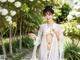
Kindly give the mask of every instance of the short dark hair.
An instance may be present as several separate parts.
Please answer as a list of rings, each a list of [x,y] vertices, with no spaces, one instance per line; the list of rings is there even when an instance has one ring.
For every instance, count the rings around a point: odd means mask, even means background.
[[[52,12],[50,13],[54,14],[54,9],[53,11],[52,6],[46,6],[44,10],[43,9],[43,14],[44,16],[46,12]]]

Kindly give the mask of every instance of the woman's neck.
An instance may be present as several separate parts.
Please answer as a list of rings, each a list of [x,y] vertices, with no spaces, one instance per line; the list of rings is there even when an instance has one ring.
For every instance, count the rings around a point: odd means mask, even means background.
[[[54,22],[53,20],[49,22],[47,22],[48,25],[52,25]]]

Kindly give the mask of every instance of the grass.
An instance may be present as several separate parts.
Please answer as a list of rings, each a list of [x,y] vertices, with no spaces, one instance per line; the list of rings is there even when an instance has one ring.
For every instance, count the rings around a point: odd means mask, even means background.
[[[13,54],[13,56],[8,56],[8,60],[21,60],[21,58],[23,58],[27,53],[28,55],[29,51],[33,50],[31,49],[25,49],[25,48],[21,51]]]

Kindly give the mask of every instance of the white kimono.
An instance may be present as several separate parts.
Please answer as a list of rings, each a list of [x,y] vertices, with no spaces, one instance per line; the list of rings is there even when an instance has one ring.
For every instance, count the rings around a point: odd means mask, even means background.
[[[48,26],[47,22],[46,24],[42,24],[40,27],[39,32],[38,30],[38,35],[35,42],[34,43],[34,47],[32,55],[31,60],[64,60],[64,56],[63,43],[64,45],[63,40],[63,32],[59,25],[55,23],[54,22],[52,26]],[[37,48],[40,44],[39,54],[39,58],[36,59],[36,52]],[[54,30],[59,33],[58,36],[59,37],[58,39],[56,34],[55,34]],[[47,40],[51,40],[51,42],[47,42],[49,41]],[[53,35],[48,35],[50,33]],[[50,45],[47,44],[50,43]],[[49,50],[48,48],[49,45]],[[51,31],[52,29],[53,31]],[[52,37],[51,38],[51,36],[52,36]],[[51,39],[49,39],[49,38],[50,38]]]

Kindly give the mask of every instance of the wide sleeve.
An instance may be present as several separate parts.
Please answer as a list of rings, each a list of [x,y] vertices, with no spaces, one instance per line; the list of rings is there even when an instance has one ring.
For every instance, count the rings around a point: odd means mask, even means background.
[[[34,46],[31,59],[29,60],[37,60],[36,53],[38,45],[41,43],[42,33],[42,24],[39,29],[38,34],[35,41],[34,42]]]
[[[42,24],[39,29],[38,34],[35,41],[34,40],[34,45],[39,46],[39,44],[41,43],[42,35],[43,30],[42,32],[43,26]]]
[[[60,60],[64,60],[64,36],[62,28],[59,26],[59,48],[60,56]]]
[[[56,35],[58,39],[58,44],[59,50],[60,60],[64,60],[64,36],[62,27],[58,24],[56,24],[54,28],[56,32]]]

